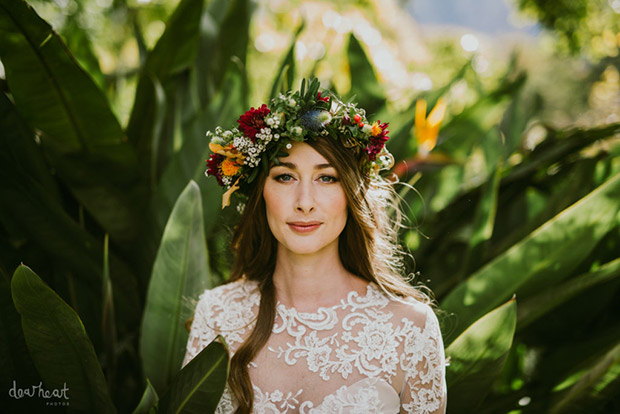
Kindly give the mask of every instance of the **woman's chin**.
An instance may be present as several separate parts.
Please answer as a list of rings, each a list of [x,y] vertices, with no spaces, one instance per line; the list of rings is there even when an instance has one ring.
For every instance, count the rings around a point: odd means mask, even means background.
[[[326,251],[333,242],[329,243],[311,242],[308,240],[297,243],[292,243],[281,246],[290,254],[308,256],[317,255],[322,253]],[[335,246],[337,248],[337,242]]]

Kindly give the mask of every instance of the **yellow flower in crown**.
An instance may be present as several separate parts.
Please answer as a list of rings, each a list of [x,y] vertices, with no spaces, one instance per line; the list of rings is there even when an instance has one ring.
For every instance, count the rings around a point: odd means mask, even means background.
[[[445,114],[447,105],[444,99],[440,98],[428,116],[426,118],[427,102],[423,99],[418,99],[416,103],[415,114],[415,120],[414,131],[418,145],[418,151],[420,156],[425,157],[429,154],[436,145],[440,126]]]
[[[240,165],[236,163],[234,159],[233,159],[228,158],[223,161],[221,165],[222,173],[227,176],[232,176],[236,175],[239,170],[240,166]]]
[[[232,144],[230,144],[224,147],[224,146],[213,143],[209,143],[209,147],[212,152],[218,154],[222,155],[226,157],[234,159],[238,159],[237,163],[242,165],[245,158],[245,156],[234,148]]]

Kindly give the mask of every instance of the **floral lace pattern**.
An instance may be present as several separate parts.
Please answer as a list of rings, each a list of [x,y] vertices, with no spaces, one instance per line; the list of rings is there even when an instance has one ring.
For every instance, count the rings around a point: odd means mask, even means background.
[[[366,296],[360,298],[357,292],[351,292],[346,300],[331,309],[321,308],[317,314],[298,313],[294,308],[288,309],[280,304],[277,309],[283,323],[274,325],[274,333],[285,331],[296,340],[294,344],[288,343],[286,351],[282,348],[269,350],[277,353],[278,358],[283,356],[286,363],[290,365],[297,363],[298,359],[305,357],[310,372],[318,372],[322,379],[329,380],[331,374],[337,373],[346,379],[355,367],[363,374],[372,377],[383,375],[388,382],[395,373],[398,360],[396,335],[403,336],[406,332],[396,332],[389,321],[394,315],[378,311],[388,304],[389,300],[370,284]],[[350,311],[341,322],[342,330],[322,339],[317,338],[317,331],[331,331],[338,321],[336,310]],[[363,328],[354,336],[351,329],[360,324]],[[349,345],[353,342],[357,344],[357,349],[353,350]],[[335,358],[330,358],[335,346]]]
[[[391,407],[389,395],[396,393],[388,384],[376,379],[370,379],[362,380],[351,386],[343,386],[334,393],[327,396],[319,406],[313,409],[311,402],[304,402],[300,408],[300,413],[305,414],[338,414],[344,412],[352,414],[378,414],[395,412],[399,411],[397,395]]]
[[[445,367],[441,335],[436,317],[430,308],[413,300],[399,301],[388,298],[375,284],[369,284],[365,296],[352,291],[335,306],[319,308],[315,313],[301,312],[278,303],[272,335],[264,349],[264,358],[268,358],[270,369],[281,363],[283,372],[286,366],[316,375],[319,382],[305,390],[285,381],[278,386],[263,383],[265,377],[258,374],[256,382],[253,373],[260,373],[261,365],[256,360],[250,364],[254,391],[254,412],[272,414],[300,413],[305,414],[352,413],[439,413],[445,411]],[[233,352],[247,336],[253,327],[260,300],[260,294],[255,282],[239,281],[202,293],[198,304],[188,343],[184,365],[219,334],[223,335]],[[216,413],[223,414],[233,413],[236,406],[230,390],[227,386]],[[339,385],[324,393],[317,392],[318,388],[328,390],[331,383]]]
[[[278,390],[271,393],[267,392],[263,393],[258,387],[254,386],[255,399],[254,404],[254,412],[262,414],[285,414],[296,409],[299,404],[298,396],[304,391],[299,389],[294,395],[291,391],[286,394]]]
[[[187,352],[183,362],[183,367],[192,359],[216,337],[218,333],[225,337],[227,344],[234,349],[243,342],[245,334],[250,333],[255,321],[255,314],[254,307],[258,307],[260,300],[259,292],[255,284],[248,283],[224,285],[212,290],[205,290],[201,295],[196,309],[188,343]]]

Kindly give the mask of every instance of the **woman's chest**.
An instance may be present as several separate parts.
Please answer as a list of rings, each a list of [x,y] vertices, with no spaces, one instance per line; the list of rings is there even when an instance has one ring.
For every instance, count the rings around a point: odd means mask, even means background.
[[[400,327],[393,323],[388,318],[349,317],[344,320],[336,315],[327,315],[323,318],[307,321],[302,317],[277,318],[271,337],[252,362],[249,371],[255,390],[257,404],[279,407],[280,412],[295,412],[303,407],[312,408],[314,413],[324,412],[315,410],[327,404],[355,407],[369,405],[367,397],[381,394],[388,397],[388,402],[398,401],[398,395],[404,380],[404,374],[399,362],[404,340]],[[377,389],[377,382],[365,383],[369,380],[381,382]],[[386,402],[378,399],[376,403],[381,405]]]

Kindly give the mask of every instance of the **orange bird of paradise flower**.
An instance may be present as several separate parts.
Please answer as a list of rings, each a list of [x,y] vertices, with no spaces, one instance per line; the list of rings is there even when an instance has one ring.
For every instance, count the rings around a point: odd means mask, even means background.
[[[418,153],[420,157],[425,158],[433,150],[436,145],[440,126],[446,112],[447,104],[443,98],[439,98],[436,104],[427,117],[426,114],[427,104],[424,99],[420,99],[416,100],[414,133],[418,144]]]

